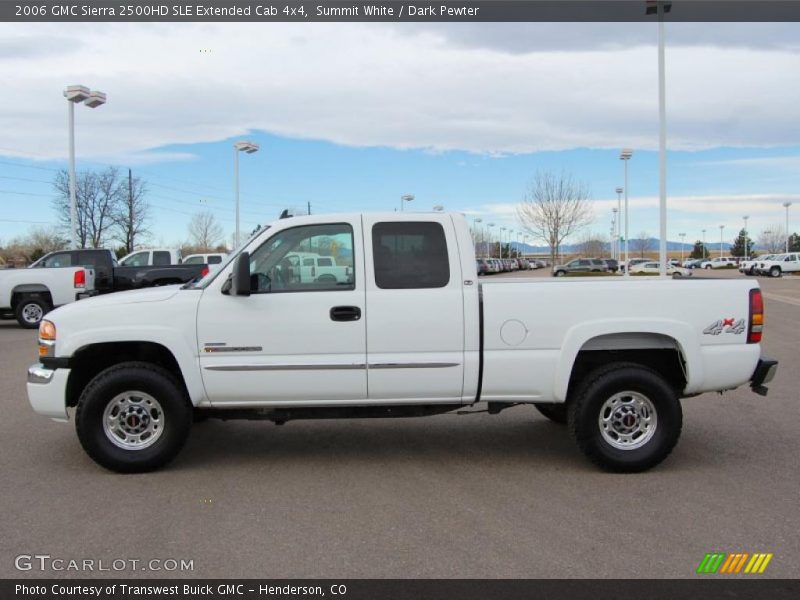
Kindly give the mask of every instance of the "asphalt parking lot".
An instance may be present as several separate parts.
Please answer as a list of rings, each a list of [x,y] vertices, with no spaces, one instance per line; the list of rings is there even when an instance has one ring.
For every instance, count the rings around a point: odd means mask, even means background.
[[[196,425],[185,450],[167,469],[153,474],[123,476],[106,472],[91,461],[80,448],[72,424],[56,423],[32,413],[25,396],[25,370],[35,359],[35,332],[20,329],[14,321],[0,321],[0,394],[5,408],[0,424],[2,479],[0,486],[0,576],[100,577],[114,573],[18,572],[13,563],[17,555],[38,553],[68,559],[189,559],[195,564],[192,572],[121,571],[121,576],[266,577],[535,578],[542,577],[691,578],[706,552],[771,552],[775,555],[763,577],[798,577],[800,553],[798,494],[800,487],[800,361],[797,351],[800,328],[800,278],[760,279],[767,300],[764,351],[782,362],[766,399],[744,388],[723,395],[709,394],[684,401],[684,435],[669,460],[649,473],[616,476],[595,470],[580,454],[562,427],[548,422],[531,407],[515,407],[497,415],[448,415],[418,419],[292,422],[279,428],[269,423],[212,421]],[[702,273],[706,277],[743,277],[734,272]],[[548,276],[542,271],[514,276]]]

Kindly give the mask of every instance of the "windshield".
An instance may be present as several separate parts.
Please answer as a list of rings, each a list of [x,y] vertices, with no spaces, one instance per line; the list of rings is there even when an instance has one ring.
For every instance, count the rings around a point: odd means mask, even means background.
[[[241,251],[257,237],[270,228],[267,224],[253,233],[247,240],[242,243],[235,249],[227,255],[224,261],[219,266],[212,269],[201,279],[185,284],[181,289],[203,289],[237,257]]]

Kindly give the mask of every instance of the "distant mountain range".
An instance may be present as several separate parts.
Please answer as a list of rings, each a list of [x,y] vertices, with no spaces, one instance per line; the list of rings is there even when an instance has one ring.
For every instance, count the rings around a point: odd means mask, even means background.
[[[534,246],[534,245],[511,242],[512,251],[520,251],[524,254],[548,254],[550,249],[546,246]],[[679,252],[682,246],[688,256],[694,246],[694,242],[690,243],[684,243],[667,241],[667,252]],[[572,254],[580,252],[581,244],[569,244],[561,246],[561,252],[567,254]],[[649,242],[650,252],[656,252],[659,247],[659,240],[656,238],[650,238]],[[709,251],[718,251],[720,247],[720,243],[707,242],[706,246]],[[732,249],[732,244],[728,243],[722,243],[723,252],[728,253]],[[633,252],[634,242],[630,241],[630,252]],[[757,246],[754,246],[754,250],[763,249]]]

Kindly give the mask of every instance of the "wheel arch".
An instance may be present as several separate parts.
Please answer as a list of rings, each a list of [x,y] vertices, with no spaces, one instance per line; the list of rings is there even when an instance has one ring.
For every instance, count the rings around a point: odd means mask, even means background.
[[[651,321],[637,323],[629,320],[624,322],[595,322],[576,327],[568,332],[555,373],[554,396],[558,402],[566,401],[570,388],[581,375],[603,364],[611,362],[633,362],[647,366],[659,372],[678,389],[679,395],[687,395],[702,385],[702,360],[698,343],[692,343],[692,330],[687,324],[671,321]]]
[[[197,404],[202,395],[202,389],[192,384],[192,378],[187,378],[178,359],[172,351],[161,343],[150,341],[108,341],[84,345],[73,353],[69,361],[70,372],[66,389],[66,406],[76,406],[82,392],[91,379],[105,369],[122,362],[137,361],[158,365],[172,374],[183,388],[193,405]]]
[[[19,301],[28,296],[43,298],[52,307],[53,305],[52,294],[49,288],[43,284],[20,284],[11,289],[11,306],[13,310],[19,302]]]

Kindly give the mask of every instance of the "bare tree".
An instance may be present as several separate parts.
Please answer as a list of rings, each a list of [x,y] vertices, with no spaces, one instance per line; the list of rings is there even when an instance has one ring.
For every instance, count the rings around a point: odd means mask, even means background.
[[[602,257],[606,252],[609,245],[607,241],[602,236],[595,233],[587,233],[581,237],[577,245],[581,255],[587,257]]]
[[[223,228],[216,220],[215,216],[209,211],[205,211],[194,215],[188,227],[190,237],[194,246],[198,248],[202,248],[202,252],[206,252],[213,248],[224,234]]]
[[[77,238],[81,248],[91,247],[96,248],[103,246],[110,229],[114,224],[113,215],[116,211],[120,200],[120,192],[119,171],[114,167],[109,167],[99,172],[88,171],[77,174],[76,179]],[[69,232],[71,225],[69,183],[69,176],[65,169],[57,174],[53,184],[57,195],[52,204],[59,214],[59,219],[63,227]]]
[[[649,234],[649,233],[642,231],[637,238],[632,238],[629,243],[630,249],[633,253],[639,253],[640,258],[645,258],[645,254],[653,251],[655,246],[654,241]]]
[[[0,248],[0,258],[5,262],[23,265],[34,261],[48,253],[66,248],[69,241],[63,237],[56,227],[37,227],[31,229],[26,235],[13,238],[4,248]]]
[[[150,232],[149,228],[150,208],[145,198],[147,191],[147,184],[138,177],[133,177],[129,168],[127,180],[123,181],[120,187],[120,198],[117,206],[112,215],[115,231],[114,239],[123,244],[129,254],[134,251],[137,239],[148,236]]]
[[[588,198],[588,190],[583,183],[574,181],[571,175],[562,173],[560,175],[547,171],[537,173],[529,188],[526,198],[517,206],[517,215],[522,227],[535,238],[541,240],[550,247],[551,264],[555,264],[559,248],[564,240],[592,222],[593,218],[591,207]]]
[[[785,251],[786,240],[787,238],[785,228],[781,225],[775,225],[769,229],[761,231],[758,240],[758,245],[764,247],[768,253],[773,254]]]

